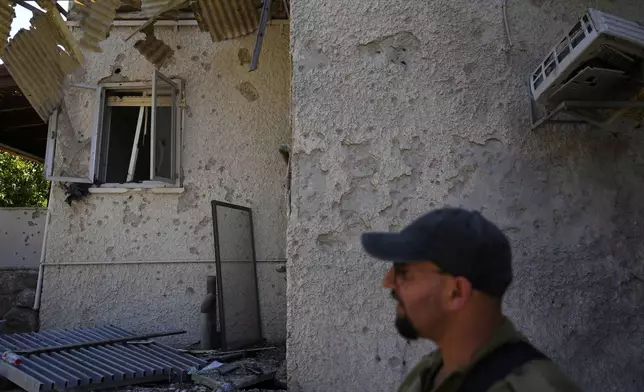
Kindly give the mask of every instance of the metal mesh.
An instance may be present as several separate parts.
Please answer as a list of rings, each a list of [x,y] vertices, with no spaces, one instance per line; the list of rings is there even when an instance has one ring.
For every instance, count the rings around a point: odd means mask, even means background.
[[[213,207],[216,240],[220,305],[223,344],[225,349],[231,349],[252,344],[261,340],[261,325],[260,321],[253,238],[251,210],[225,204],[215,203]]]
[[[20,365],[14,365],[0,360],[0,374],[29,392],[71,389],[99,389],[151,381],[187,378],[189,369],[204,366],[204,361],[155,342],[143,344],[118,343],[110,344],[91,344],[86,347],[23,355]],[[135,334],[114,326],[72,330],[50,330],[42,332],[0,335],[0,353],[8,351],[23,351],[130,337]]]

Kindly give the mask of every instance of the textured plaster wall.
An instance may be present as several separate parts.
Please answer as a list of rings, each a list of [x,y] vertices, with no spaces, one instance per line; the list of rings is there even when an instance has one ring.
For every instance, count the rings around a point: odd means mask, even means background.
[[[137,332],[185,328],[189,334],[171,339],[176,345],[199,341],[199,305],[206,291],[206,276],[215,273],[213,235],[211,200],[220,200],[253,208],[258,266],[260,303],[266,338],[272,341],[285,340],[286,276],[284,268],[286,221],[284,199],[286,166],[278,150],[279,143],[290,142],[290,63],[288,29],[271,25],[265,39],[259,69],[249,74],[246,59],[253,46],[254,36],[215,44],[195,27],[157,28],[156,34],[175,50],[174,58],[160,70],[167,76],[185,80],[186,102],[182,157],[185,193],[181,194],[156,194],[148,192],[133,192],[122,194],[93,194],[69,206],[65,203],[62,189],[55,187],[51,207],[52,212],[47,245],[46,263],[105,262],[99,265],[49,266],[45,267],[41,321],[43,328],[88,326],[112,323]],[[132,28],[113,28],[108,40],[102,43],[103,54],[89,54],[85,71],[75,79],[79,82],[95,83],[111,75],[116,68],[122,69],[117,80],[150,80],[154,67],[125,38],[132,32]],[[172,261],[181,264],[110,264],[124,261]]]
[[[37,208],[0,208],[0,268],[36,268],[39,264],[41,253],[46,214],[46,210]]]
[[[366,2],[344,0],[324,3],[302,0],[292,2],[293,110],[294,153],[292,206],[288,234],[288,362],[291,388],[304,391],[391,391],[418,358],[432,348],[427,344],[414,343],[408,348],[393,330],[394,305],[380,285],[386,265],[365,257],[359,245],[359,234],[366,230],[396,230],[433,206],[458,205],[480,209],[510,236],[515,253],[515,282],[506,300],[506,312],[530,338],[588,391],[644,391],[643,359],[644,323],[644,204],[644,136],[640,131],[612,133],[586,127],[547,127],[537,133],[530,133],[526,76],[589,5],[637,20],[644,20],[644,6],[640,0],[590,1],[508,0],[508,19],[514,46],[508,47],[502,15],[501,1],[469,1],[461,0]]]

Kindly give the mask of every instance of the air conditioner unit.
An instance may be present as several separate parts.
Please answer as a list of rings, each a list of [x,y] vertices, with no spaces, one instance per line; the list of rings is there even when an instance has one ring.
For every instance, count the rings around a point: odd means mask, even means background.
[[[599,125],[608,123],[618,117],[626,114],[637,117],[641,121],[644,117],[644,111],[636,104],[625,104],[625,102],[641,99],[644,92],[644,25],[593,9],[589,9],[551,51],[532,73],[529,80],[533,100],[548,109],[558,108],[568,112],[576,113],[588,122]]]

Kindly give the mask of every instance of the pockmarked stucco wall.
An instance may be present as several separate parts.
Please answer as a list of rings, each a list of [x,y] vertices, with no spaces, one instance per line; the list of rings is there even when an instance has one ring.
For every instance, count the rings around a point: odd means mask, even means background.
[[[293,110],[294,141],[292,210],[288,231],[288,359],[290,386],[294,391],[392,391],[421,355],[429,353],[430,345],[422,343],[407,344],[394,332],[394,303],[380,285],[387,265],[367,258],[359,244],[359,235],[366,230],[397,230],[429,209],[450,205],[477,209],[499,224],[512,240],[515,258],[515,280],[505,302],[505,311],[524,333],[587,391],[643,391],[644,377],[639,365],[644,361],[644,317],[644,203],[644,135],[641,130],[608,132],[586,127],[546,127],[536,133],[530,132],[527,79],[531,70],[590,5],[635,20],[644,20],[644,6],[640,0],[570,1],[528,0],[508,1],[508,24],[514,46],[509,47],[503,20],[502,1],[423,1],[364,2],[343,0],[329,3],[302,0],[292,2]]]
[[[252,73],[247,70],[255,36],[217,43],[196,27],[157,27],[154,33],[175,51],[173,58],[161,70],[167,77],[184,79],[186,102],[182,155],[183,183],[185,190],[182,194],[156,194],[148,191],[117,194],[94,194],[68,205],[64,203],[63,189],[55,185],[52,201],[46,260],[44,276],[41,314],[41,328],[68,328],[93,325],[114,324],[136,332],[184,329],[189,333],[168,340],[177,346],[199,341],[199,306],[205,294],[207,276],[215,274],[215,261],[211,201],[219,200],[252,208],[255,228],[259,294],[265,337],[270,341],[285,340],[286,289],[285,258],[286,217],[284,197],[286,164],[278,151],[279,145],[290,141],[290,64],[288,26],[270,26],[265,38],[259,68]],[[102,80],[151,80],[154,67],[132,46],[136,40],[124,42],[133,28],[115,27],[101,45],[104,54],[87,54],[86,70],[77,75],[75,82],[96,83]]]
[[[0,268],[36,268],[39,263],[42,249],[42,245],[46,214],[46,209],[40,208],[0,208]]]

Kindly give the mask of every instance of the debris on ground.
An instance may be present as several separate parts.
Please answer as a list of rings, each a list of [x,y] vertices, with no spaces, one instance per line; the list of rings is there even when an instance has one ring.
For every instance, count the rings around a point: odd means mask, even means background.
[[[286,390],[285,375],[283,369],[285,369],[285,348],[274,348],[242,350],[238,352],[206,352],[202,353],[212,358],[217,358],[214,362],[192,376],[193,383],[206,386],[215,391],[230,391],[247,390],[251,387],[258,391],[265,390]],[[222,364],[221,358],[233,355],[241,355],[244,357]],[[278,371],[282,379],[278,379]]]
[[[244,350],[228,351],[206,350],[180,350],[197,356],[209,362],[200,370],[195,369],[191,375],[192,383],[172,384],[165,383],[149,384],[137,386],[131,386],[118,389],[114,392],[236,392],[240,391],[247,392],[253,392],[286,391],[286,347],[263,347]],[[234,360],[224,361],[220,358],[233,355],[237,356]]]

